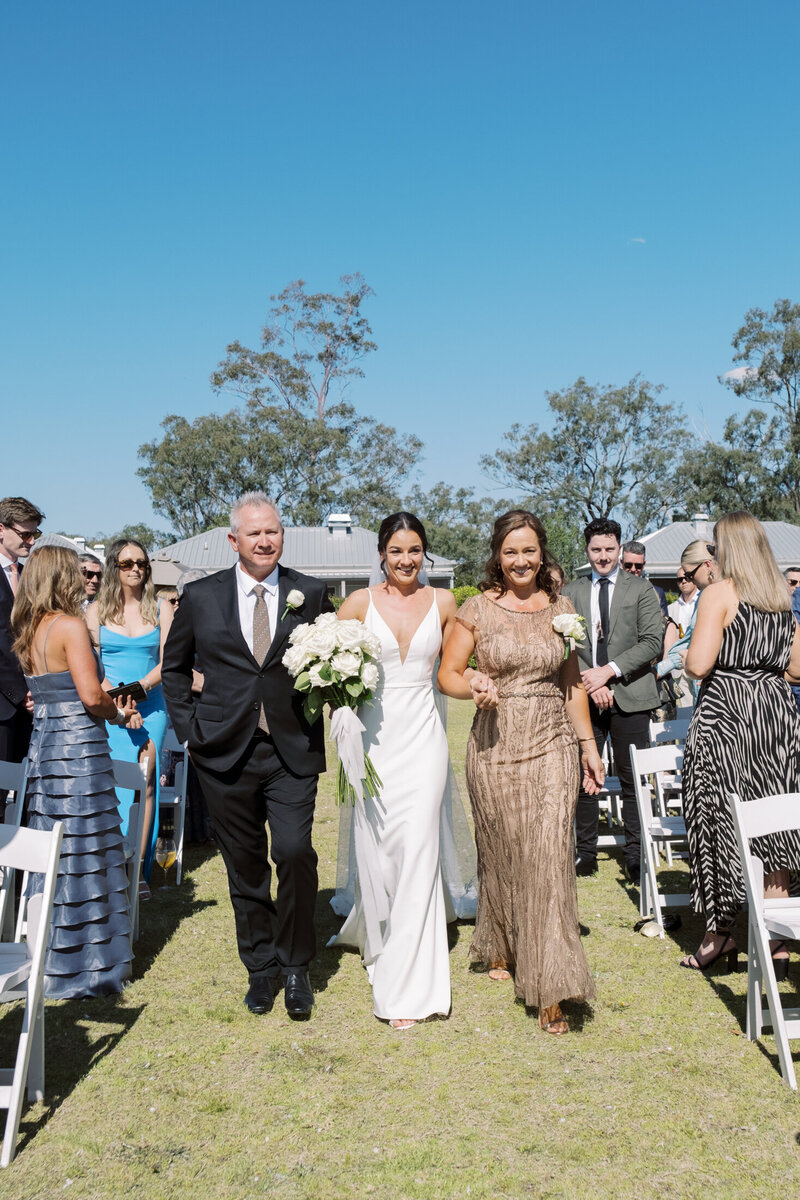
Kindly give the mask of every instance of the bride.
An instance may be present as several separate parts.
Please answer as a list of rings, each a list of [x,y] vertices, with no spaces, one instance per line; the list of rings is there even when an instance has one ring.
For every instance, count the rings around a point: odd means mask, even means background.
[[[432,676],[435,662],[455,623],[456,605],[452,593],[420,584],[419,576],[428,547],[424,527],[414,515],[402,511],[383,520],[377,538],[385,582],[353,593],[338,610],[340,619],[359,619],[380,639],[382,647],[381,679],[373,704],[358,710],[365,727],[364,744],[382,782],[379,797],[358,802],[353,814],[356,867],[355,903],[333,944],[355,946],[361,951],[373,992],[375,1016],[404,1031],[433,1014],[448,1015],[451,1005],[446,907],[440,867],[440,818],[449,765],[446,735],[435,704]],[[476,672],[470,683],[477,705],[484,703],[493,685]]]

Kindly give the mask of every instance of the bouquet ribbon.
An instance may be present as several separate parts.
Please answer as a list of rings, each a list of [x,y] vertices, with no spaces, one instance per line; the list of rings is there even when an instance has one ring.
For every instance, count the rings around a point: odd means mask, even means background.
[[[353,789],[358,800],[363,800],[363,789],[362,782],[366,777],[366,768],[362,737],[365,727],[354,710],[346,706],[341,706],[334,711],[331,718],[331,735],[336,743],[338,755],[348,781]]]

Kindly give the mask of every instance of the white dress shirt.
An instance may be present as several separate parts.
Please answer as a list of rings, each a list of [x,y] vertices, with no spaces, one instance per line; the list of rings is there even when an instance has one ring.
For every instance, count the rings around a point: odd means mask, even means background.
[[[253,652],[253,618],[256,600],[253,590],[260,582],[252,578],[238,562],[236,569],[237,591],[240,624],[243,636],[251,653]],[[277,565],[273,571],[261,584],[265,589],[264,599],[267,607],[270,626],[270,636],[274,638],[278,621],[278,591],[279,575]]]
[[[680,627],[682,631],[686,630],[696,609],[700,593],[698,588],[689,602],[685,601],[681,598],[671,603],[668,607],[668,614]]]
[[[11,570],[13,564],[11,559],[10,559],[0,552],[0,568],[2,569],[9,587],[13,590]],[[19,566],[17,563],[19,573]]]
[[[591,632],[593,651],[593,666],[597,668],[597,651],[598,635],[601,629],[599,598],[600,589],[599,580],[606,577],[609,581],[608,594],[609,620],[615,585],[620,568],[619,566],[607,576],[602,576],[593,570],[591,584]],[[614,661],[609,661],[608,665],[613,671],[617,678],[621,678],[621,673]]]

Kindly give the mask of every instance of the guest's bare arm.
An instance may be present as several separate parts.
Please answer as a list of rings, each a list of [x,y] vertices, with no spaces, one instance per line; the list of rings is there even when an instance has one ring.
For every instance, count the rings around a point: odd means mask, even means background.
[[[583,773],[582,785],[585,792],[590,795],[598,793],[604,783],[605,773],[596,745],[591,723],[588,698],[579,671],[577,653],[571,652],[562,666],[559,680],[567,713],[579,740]]]
[[[477,707],[490,709],[497,707],[497,693],[494,683],[484,673],[476,671],[468,666],[469,660],[475,649],[474,633],[461,622],[454,620],[454,626],[443,652],[440,668],[437,679],[440,690],[446,695],[459,699],[474,699]]]
[[[712,670],[717,660],[721,646],[724,629],[732,620],[738,606],[736,595],[729,581],[725,580],[712,584],[703,590],[698,601],[696,619],[685,661],[686,673],[697,679],[704,679]]]

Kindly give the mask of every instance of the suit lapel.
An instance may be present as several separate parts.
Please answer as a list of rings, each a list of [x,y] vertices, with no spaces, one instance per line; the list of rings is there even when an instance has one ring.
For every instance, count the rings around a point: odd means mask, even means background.
[[[269,663],[282,651],[292,627],[287,615],[285,621],[283,617],[286,607],[286,597],[290,588],[290,581],[288,571],[279,565],[278,598],[278,605],[275,629],[272,632],[272,638],[264,661],[265,665]]]

